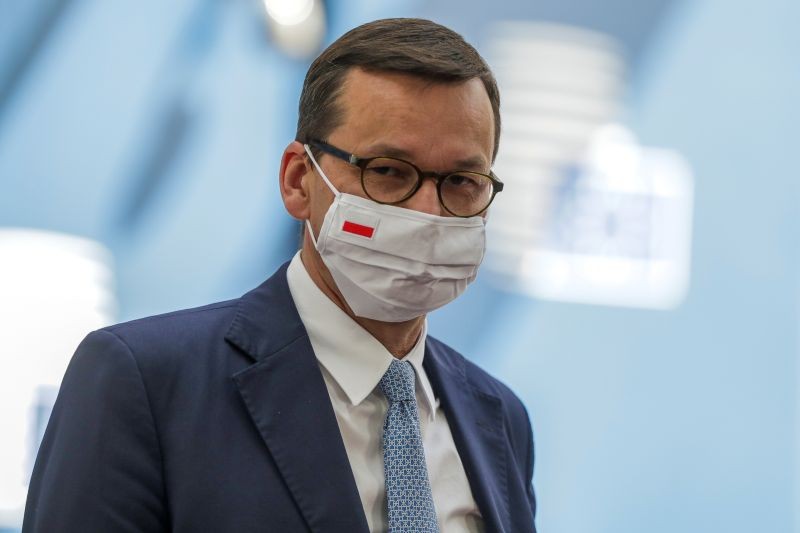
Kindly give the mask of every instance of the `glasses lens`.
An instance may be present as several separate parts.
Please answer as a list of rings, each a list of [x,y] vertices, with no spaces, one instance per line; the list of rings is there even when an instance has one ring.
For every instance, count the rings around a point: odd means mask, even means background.
[[[402,201],[415,187],[418,179],[417,172],[414,167],[403,161],[391,158],[380,157],[370,161],[362,172],[363,187],[368,196],[377,201],[387,203]]]
[[[441,184],[441,198],[444,205],[451,213],[461,216],[469,216],[474,215],[486,209],[492,200],[493,190],[492,180],[489,176],[477,173],[467,172],[460,172],[446,177]]]

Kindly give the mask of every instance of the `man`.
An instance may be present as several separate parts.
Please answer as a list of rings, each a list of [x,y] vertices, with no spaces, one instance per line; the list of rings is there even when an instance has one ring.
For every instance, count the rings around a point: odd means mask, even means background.
[[[484,226],[488,206],[503,184],[490,171],[499,139],[499,96],[491,72],[476,51],[451,30],[425,20],[394,19],[374,22],[352,30],[328,48],[309,68],[301,98],[297,140],[285,148],[280,167],[280,189],[288,213],[306,225],[301,252],[259,287],[239,299],[114,326],[90,334],[79,347],[66,374],[33,472],[23,528],[24,532],[199,532],[286,532],[449,531],[534,532],[533,442],[527,413],[512,392],[426,332],[425,314],[457,297],[474,278],[484,252]]]

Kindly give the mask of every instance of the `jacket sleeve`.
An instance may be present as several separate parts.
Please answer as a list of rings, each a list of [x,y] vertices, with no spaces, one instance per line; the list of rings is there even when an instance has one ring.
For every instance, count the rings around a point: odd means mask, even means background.
[[[24,517],[22,533],[162,532],[168,529],[160,448],[150,404],[138,366],[128,346],[113,332],[101,330],[88,335],[78,348],[67,370],[40,448],[31,480]]]

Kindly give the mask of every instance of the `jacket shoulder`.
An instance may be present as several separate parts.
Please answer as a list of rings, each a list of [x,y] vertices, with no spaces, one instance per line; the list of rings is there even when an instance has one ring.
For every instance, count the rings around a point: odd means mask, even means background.
[[[239,299],[234,299],[192,308],[184,309],[137,319],[120,323],[103,328],[99,331],[109,333],[116,337],[129,347],[135,353],[139,353],[142,349],[162,347],[166,344],[178,343],[182,345],[189,339],[206,339],[210,336],[223,335],[233,319]]]

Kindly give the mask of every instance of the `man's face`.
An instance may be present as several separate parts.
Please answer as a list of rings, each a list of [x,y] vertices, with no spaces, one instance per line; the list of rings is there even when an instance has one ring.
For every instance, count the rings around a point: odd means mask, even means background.
[[[369,72],[354,67],[347,75],[337,104],[343,109],[343,121],[325,140],[335,146],[360,157],[392,156],[407,160],[422,169],[440,172],[467,170],[488,173],[491,165],[494,136],[494,128],[492,107],[482,82],[478,79],[457,83],[435,83],[418,77],[395,73]],[[358,168],[334,157],[323,155],[318,161],[328,177],[339,191],[364,197]],[[319,176],[312,172],[309,177],[311,224],[317,232],[334,197]],[[439,203],[434,180],[426,180],[420,190],[399,206],[437,215],[449,215]]]
[[[494,144],[494,127],[492,107],[482,82],[478,79],[457,83],[434,83],[409,75],[353,69],[346,76],[338,103],[343,112],[342,122],[324,141],[361,158],[388,156],[407,160],[423,170],[444,173],[456,170],[468,170],[483,173],[489,172]],[[318,234],[334,196],[308,159],[301,143],[293,142],[285,150],[281,165],[281,191],[287,211],[298,220],[309,220],[314,234]],[[306,231],[304,235],[302,259],[308,273],[325,294],[350,315],[355,316],[344,299]],[[331,155],[321,155],[317,161],[336,189],[344,193],[365,197],[360,180],[360,169]],[[449,216],[439,202],[435,181],[427,179],[415,195],[398,206],[440,216]],[[362,325],[375,322],[362,319]],[[408,340],[414,342],[417,330]]]

